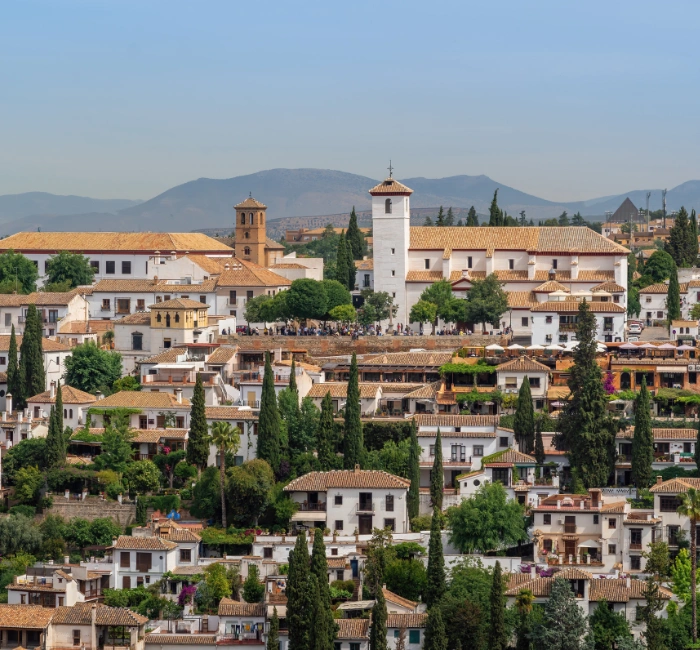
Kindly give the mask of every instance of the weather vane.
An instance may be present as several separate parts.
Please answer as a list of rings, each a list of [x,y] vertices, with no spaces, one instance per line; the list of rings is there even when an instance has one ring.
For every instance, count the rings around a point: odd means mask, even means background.
[[[390,159],[390,164],[388,168],[389,172],[390,172],[389,177],[390,178],[392,178],[393,168]]]

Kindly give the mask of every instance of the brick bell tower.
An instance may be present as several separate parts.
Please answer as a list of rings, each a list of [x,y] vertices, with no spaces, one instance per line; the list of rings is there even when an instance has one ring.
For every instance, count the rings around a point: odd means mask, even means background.
[[[266,206],[250,196],[235,206],[236,213],[235,232],[235,249],[237,257],[252,262],[261,266],[267,266],[266,253]]]

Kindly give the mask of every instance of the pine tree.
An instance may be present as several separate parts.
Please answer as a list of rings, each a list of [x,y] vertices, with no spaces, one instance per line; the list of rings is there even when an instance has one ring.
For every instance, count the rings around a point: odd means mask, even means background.
[[[352,249],[352,260],[361,260],[366,253],[366,244],[364,236],[360,230],[357,223],[357,218],[354,205],[353,206],[349,222],[346,238]]]
[[[489,226],[501,226],[501,212],[498,206],[497,200],[498,188],[494,191],[494,197],[493,197],[489,211]]]
[[[417,428],[415,420],[412,420],[411,427],[409,457],[408,477],[411,482],[408,492],[407,499],[407,507],[409,522],[419,515],[420,496],[419,492],[420,482],[420,447],[417,438]]]
[[[206,467],[210,451],[209,434],[206,417],[206,411],[205,394],[201,377],[198,372],[196,379],[191,404],[190,427],[186,455],[188,463],[197,467],[199,474]]]
[[[650,409],[650,401],[645,378],[643,378],[641,388],[635,401],[635,417],[634,434],[632,442],[632,461],[631,466],[633,483],[639,489],[645,489],[649,487],[652,481],[653,445],[653,436]]]
[[[488,635],[488,644],[489,650],[505,650],[508,646],[508,636],[505,624],[505,592],[503,579],[500,562],[496,561],[492,579],[492,584],[490,596],[490,615]]]
[[[446,632],[441,610],[439,606],[429,608],[428,613],[423,650],[447,650],[448,645]]]
[[[269,350],[265,354],[265,363],[258,424],[257,458],[267,461],[270,466],[277,475],[279,471],[281,458],[280,443],[280,420],[274,383],[274,379]]]
[[[571,368],[568,383],[571,395],[560,420],[560,432],[555,439],[558,447],[567,451],[572,468],[587,488],[606,486],[612,470],[615,452],[614,441],[616,428],[614,419],[607,412],[608,399],[603,385],[601,369],[597,362],[596,318],[586,300],[579,305],[577,331],[578,344],[573,353],[574,364]]]
[[[675,218],[673,227],[670,229],[669,238],[665,245],[666,251],[673,257],[674,261],[678,267],[687,267],[692,266],[695,260],[693,254],[697,247],[692,240],[693,236],[692,225],[685,208],[681,207]]]
[[[35,304],[30,304],[27,311],[25,327],[19,352],[20,357],[19,366],[19,372],[21,387],[20,403],[16,401],[18,408],[26,408],[26,399],[46,391],[46,382],[43,361],[42,338],[42,326]]]
[[[349,270],[349,266],[352,262],[348,259],[346,238],[344,230],[342,231],[338,239],[336,254],[336,279],[347,288],[348,282]]]
[[[456,227],[463,227],[465,225],[462,220],[463,219],[459,218],[456,225],[458,226]]]
[[[313,613],[313,605],[310,590],[310,563],[305,532],[301,531],[297,536],[295,547],[289,554],[287,586],[286,584],[289,650],[311,650],[310,641],[310,630],[313,624],[311,617]]]
[[[439,209],[438,215],[436,220],[435,225],[439,227],[443,227],[446,225],[445,221],[445,217],[444,213],[443,206],[440,206]]]
[[[434,448],[434,454],[433,465],[430,476],[430,491],[432,506],[442,510],[444,482],[442,458],[441,435],[440,430],[438,427]]]
[[[276,605],[273,609],[273,614],[270,620],[270,624],[267,639],[266,650],[279,650],[279,619]]]
[[[452,207],[449,207],[445,219],[445,226],[453,226],[454,224],[454,216],[453,212]]]
[[[475,206],[471,206],[468,213],[467,221],[466,225],[474,227],[479,225],[478,220],[478,216],[474,207]]]
[[[697,217],[695,209],[692,209],[690,218],[691,228],[691,234],[688,251],[689,249],[690,266],[696,266],[699,250],[699,246],[698,235],[699,237],[698,228]]]
[[[667,650],[666,639],[666,631],[664,621],[658,614],[664,606],[660,593],[658,585],[652,576],[647,576],[645,587],[643,594],[643,598],[646,604],[643,608],[641,618],[645,625],[645,638],[647,650]]]
[[[696,467],[700,467],[700,421],[697,426],[696,443],[695,447],[694,458],[696,465]]]
[[[321,409],[317,432],[317,456],[321,471],[329,471],[334,468],[333,449],[332,441],[334,437],[335,425],[333,414],[333,403],[329,390],[322,400]]]
[[[357,360],[356,353],[353,352],[350,368],[345,409],[343,446],[344,460],[344,468],[353,470],[357,464],[362,467],[364,459],[364,449],[363,434],[361,418]]]
[[[516,439],[519,444],[521,452],[528,454],[532,453],[535,441],[535,417],[529,380],[528,376],[525,376],[520,387],[516,407],[516,411],[514,416],[513,427]]]
[[[348,290],[353,291],[355,287],[356,273],[356,266],[354,262],[351,244],[347,237],[345,242],[346,248],[346,257],[348,264],[348,273],[347,286]]]
[[[541,422],[536,422],[535,431],[535,443],[534,454],[537,462],[540,466],[544,465],[546,458],[542,435],[541,426]]]
[[[434,225],[432,220],[430,216],[426,216],[423,226],[427,227],[428,226],[432,226]]]
[[[439,605],[446,591],[446,581],[445,574],[441,524],[442,522],[442,513],[436,506],[433,510],[430,530],[428,564],[427,569],[427,585],[425,589],[425,602],[429,608]]]
[[[382,589],[378,589],[375,598],[375,603],[372,609],[371,619],[370,642],[370,650],[387,650],[387,612],[386,603]]]
[[[15,407],[17,409],[19,404],[23,403],[22,388],[20,380],[17,343],[14,324],[12,325],[8,353],[7,382],[7,393],[12,395]]]
[[[319,591],[318,598],[318,607],[314,619],[314,628],[312,633],[316,642],[312,645],[318,650],[328,650],[332,648],[337,632],[337,628],[331,608],[331,598],[328,580],[328,568],[326,550],[321,529],[316,529],[314,533],[314,540],[311,561],[311,573],[317,578]]]
[[[53,468],[59,466],[65,462],[65,447],[62,429],[59,427],[56,409],[54,406],[51,406],[49,421],[48,431],[46,439],[46,460],[49,468]]]
[[[677,268],[675,266],[670,274],[667,298],[668,327],[670,329],[672,321],[680,319],[681,314],[680,303],[680,291]]]
[[[543,619],[540,625],[535,626],[532,636],[535,647],[545,650],[584,650],[589,648],[586,632],[588,628],[586,617],[581,610],[576,601],[569,581],[561,578],[555,578],[551,588],[550,596],[544,607]]]
[[[147,503],[145,498],[141,496],[137,497],[136,510],[136,521],[139,526],[145,526],[147,522]]]

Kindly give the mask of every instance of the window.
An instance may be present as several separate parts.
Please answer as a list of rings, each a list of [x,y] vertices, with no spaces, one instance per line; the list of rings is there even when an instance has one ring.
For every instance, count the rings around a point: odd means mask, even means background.
[[[137,299],[137,310],[140,311],[144,311],[145,309],[145,300],[143,299]]]
[[[249,224],[252,225],[254,224],[254,217],[253,213],[249,213]]]
[[[139,587],[143,587],[144,583],[144,578],[141,576],[137,576],[136,580],[137,588]]]
[[[478,457],[482,457],[483,455],[484,449],[482,445],[477,445],[473,447],[473,456]]]
[[[394,271],[392,268],[391,273],[391,277],[395,277],[396,275],[395,269]]]
[[[191,549],[186,549],[182,548],[184,549],[180,549],[180,561],[183,562],[190,562],[192,561],[191,552],[192,554]],[[266,551],[270,550],[271,552],[271,549],[263,549]]]
[[[141,415],[140,417],[139,415],[139,428],[142,429],[146,429],[148,426],[148,420],[147,416],[145,416]]]
[[[273,548],[271,547],[265,547],[263,550],[263,558],[266,559],[272,559],[273,555]]]
[[[552,268],[556,270],[558,267],[558,261],[557,259],[553,259],[552,262]]]
[[[122,551],[120,554],[120,568],[130,568],[130,552],[126,551]]]
[[[410,630],[409,633],[409,644],[420,644],[420,630]]]
[[[140,553],[136,552],[136,570],[140,572],[147,572],[151,570],[152,564],[152,557],[151,553]]]
[[[143,334],[135,331],[132,335],[132,350],[136,350],[140,351],[143,350]]]
[[[467,259],[467,266],[470,270],[472,267],[472,258],[470,255]]]
[[[529,317],[522,317],[521,320],[521,326],[523,327],[527,327],[529,324]]]
[[[517,386],[517,378],[515,377],[506,377],[505,382],[506,389],[507,388],[516,388]]]
[[[429,448],[429,455],[431,456],[435,456],[435,445],[430,445]]]
[[[593,517],[593,523],[597,525],[598,523],[599,525],[599,516],[598,514],[594,514]]]
[[[1,358],[0,356],[0,365],[6,365],[6,357],[2,356]]]
[[[393,519],[384,519],[384,529],[388,528],[393,532],[395,532],[395,519],[391,518]]]
[[[343,496],[341,495],[335,495],[334,500],[334,504],[337,505],[342,505],[343,503]]]
[[[338,548],[331,548],[331,555],[333,556],[337,556],[338,554]]]
[[[385,510],[389,512],[393,512],[394,510],[394,496],[392,495],[387,495],[386,497]]]
[[[613,329],[613,318],[611,317],[604,317],[604,328],[603,326],[604,331],[609,331]]]
[[[49,323],[56,323],[58,320],[58,310],[49,310],[48,313],[48,319]]]
[[[633,570],[637,570],[635,571],[641,570],[641,556],[637,555],[632,555],[634,556],[630,556],[630,569]]]
[[[630,529],[630,549],[635,550],[641,550],[642,546],[642,529]]]
[[[129,261],[122,261],[121,268],[122,270],[122,274],[131,274],[131,262]]]
[[[657,311],[657,318],[659,319],[663,319],[664,317],[664,312],[662,311]]]
[[[5,313],[5,326],[11,326],[12,322],[12,315],[9,313]]]
[[[352,642],[348,645],[350,646],[350,650],[360,650],[360,643],[354,643]]]
[[[99,274],[100,270],[100,265],[99,261],[90,261],[90,265],[94,271],[95,275]]]
[[[617,521],[615,517],[610,517],[608,521],[608,528],[611,529],[616,529],[616,525]]]
[[[543,524],[546,525],[551,525],[551,514],[544,514],[543,517]]]
[[[102,305],[101,310],[104,311],[110,311],[111,309],[110,303],[110,299],[103,299],[102,301]]]
[[[680,529],[680,526],[676,525],[669,525],[667,528],[667,536],[668,544],[672,546],[678,545],[678,537]]]
[[[552,552],[553,544],[553,540],[549,539],[545,539],[544,541],[543,539],[543,546],[545,553],[550,553]]]
[[[105,268],[106,275],[107,274],[115,274],[115,261],[106,261]]]
[[[241,225],[245,225],[246,224],[246,220],[245,213],[242,213],[241,216]]]
[[[117,314],[130,314],[130,299],[116,299],[117,306]]]
[[[514,259],[509,259],[508,262],[508,266],[509,270],[513,270],[514,268]]]
[[[385,199],[385,214],[391,214],[392,212],[392,202],[390,198]]]
[[[391,248],[391,254],[394,255],[395,253],[395,248]]]
[[[616,555],[616,544],[608,544],[608,554],[612,555]]]
[[[430,259],[425,259],[424,261],[425,269],[428,270],[430,269]]]
[[[502,447],[508,447],[509,443],[509,441],[508,437],[502,436],[500,437],[499,438],[499,446]]]
[[[342,531],[344,526],[344,521],[342,520],[335,520],[335,530],[340,531]],[[337,548],[336,551],[337,553]]]
[[[81,637],[80,630],[75,630],[75,628],[72,632],[73,640],[73,645],[75,646],[79,646],[81,642]]]
[[[680,504],[678,497],[672,496],[660,496],[660,511],[663,512],[676,513],[677,509]]]
[[[233,290],[229,292],[229,304],[231,304],[235,305],[237,300],[237,291]]]
[[[244,249],[244,255],[249,256],[250,256],[251,252],[251,248],[246,246]]]
[[[200,303],[205,304],[206,304],[206,296],[204,295],[200,295],[199,298]]]
[[[248,290],[246,294],[247,296],[247,300],[249,300],[253,298],[254,297],[254,293],[253,290]]]
[[[540,385],[541,380],[538,376],[537,378],[529,378],[531,388],[541,388],[541,383]]]
[[[364,288],[369,288],[370,286],[370,275],[368,274],[364,274],[363,285]]]

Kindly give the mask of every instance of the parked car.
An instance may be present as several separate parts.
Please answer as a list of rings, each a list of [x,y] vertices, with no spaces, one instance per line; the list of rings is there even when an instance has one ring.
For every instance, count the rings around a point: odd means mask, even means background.
[[[629,334],[633,334],[638,335],[642,333],[642,328],[637,324],[630,324],[632,325],[628,325],[628,330]]]
[[[628,336],[627,341],[627,342],[634,343],[639,342],[639,337],[637,336]]]

